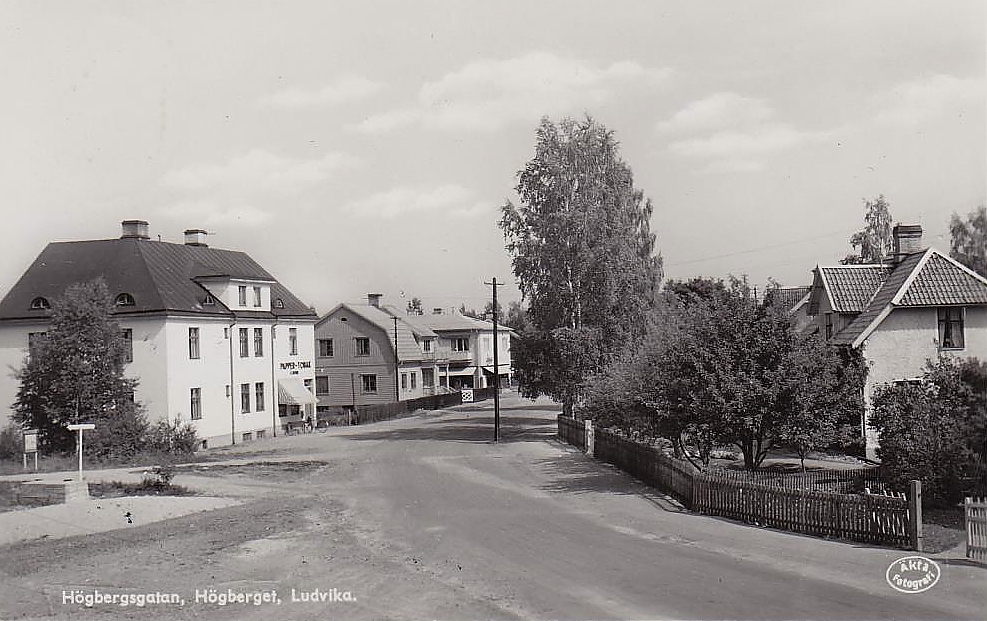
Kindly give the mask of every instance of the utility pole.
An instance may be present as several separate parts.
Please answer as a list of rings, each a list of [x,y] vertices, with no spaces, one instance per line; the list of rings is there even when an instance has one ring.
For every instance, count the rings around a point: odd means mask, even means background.
[[[392,317],[394,324],[394,354],[395,376],[395,392],[396,402],[400,402],[399,383],[399,366],[398,343],[398,317]]]
[[[497,286],[504,286],[502,283],[498,284],[495,276],[490,283],[483,283],[491,285],[492,289],[493,323],[493,354],[494,376],[494,442],[498,442],[500,434],[500,401],[499,396],[500,384],[499,380],[498,331],[497,294]]]

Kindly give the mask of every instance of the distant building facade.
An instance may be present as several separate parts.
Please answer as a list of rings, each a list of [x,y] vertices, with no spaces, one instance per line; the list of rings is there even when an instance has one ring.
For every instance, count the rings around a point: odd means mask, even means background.
[[[139,380],[135,398],[144,405],[150,419],[192,423],[206,446],[236,443],[278,434],[286,423],[315,415],[313,336],[317,315],[245,253],[212,248],[205,243],[205,230],[187,229],[184,244],[150,240],[146,221],[125,221],[120,239],[49,243],[0,303],[0,363],[6,368],[18,368],[28,354],[28,340],[48,329],[52,304],[70,285],[102,278],[117,301],[112,316],[126,335],[132,353],[124,374]],[[9,375],[0,380],[0,408],[10,416],[19,385]]]
[[[369,294],[367,304],[341,303],[321,318],[315,328],[316,372],[315,383],[320,411],[370,404],[401,401],[462,388],[485,387],[493,384],[493,327],[491,323],[436,309],[431,315],[409,315],[393,307],[381,305],[379,294]],[[511,378],[509,329],[503,328],[499,336],[501,340],[498,355],[503,386],[508,386]]]

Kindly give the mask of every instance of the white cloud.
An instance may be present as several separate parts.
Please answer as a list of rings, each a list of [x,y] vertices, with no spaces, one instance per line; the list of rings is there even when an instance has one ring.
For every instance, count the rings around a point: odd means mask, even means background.
[[[727,159],[756,158],[792,148],[807,142],[824,140],[830,135],[826,132],[809,132],[797,130],[788,125],[772,124],[764,124],[740,131],[736,130],[721,131],[704,138],[690,139],[674,142],[669,146],[670,150],[681,155],[700,158],[723,158]]]
[[[248,205],[227,205],[212,199],[191,199],[177,202],[168,206],[165,211],[169,217],[180,219],[192,226],[207,228],[237,225],[252,227],[268,223],[273,219],[275,214],[271,211]]]
[[[381,133],[405,126],[418,125],[433,129],[496,131],[517,120],[534,124],[543,115],[554,116],[579,113],[610,101],[619,93],[635,87],[652,87],[668,79],[672,70],[648,68],[632,61],[620,61],[607,66],[599,66],[579,60],[562,58],[548,52],[534,52],[519,57],[503,60],[483,59],[471,63],[434,81],[423,84],[413,105],[388,111],[350,126],[354,130],[369,133]]]
[[[378,92],[382,89],[382,85],[374,81],[359,76],[344,76],[318,89],[307,89],[289,88],[260,99],[258,105],[262,107],[293,109],[322,106],[326,107],[339,105],[356,101],[363,99]]]
[[[342,152],[331,152],[317,159],[305,159],[280,156],[261,149],[255,149],[236,156],[223,163],[192,166],[168,172],[161,181],[167,187],[182,191],[197,192],[223,189],[247,191],[289,192],[324,181],[337,171],[354,167],[360,164],[359,158]]]
[[[456,184],[446,184],[431,188],[415,188],[404,186],[377,193],[349,203],[342,207],[344,211],[363,217],[373,217],[392,218],[403,215],[437,212],[447,215],[466,217],[477,215],[490,207],[477,202],[473,191]]]
[[[194,220],[196,226],[209,226],[226,223],[254,226],[266,223],[273,218],[279,208],[289,203],[297,205],[303,201],[306,192],[315,190],[336,173],[360,165],[360,160],[354,156],[339,152],[331,152],[317,158],[307,159],[281,156],[261,149],[254,149],[218,164],[202,164],[174,170],[167,173],[161,179],[162,186],[174,194],[175,200],[160,210],[161,215],[171,218],[178,217],[187,222]]]
[[[719,92],[699,100],[692,102],[668,119],[657,124],[657,129],[662,132],[685,132],[722,129],[730,127],[743,126],[767,121],[773,116],[774,112],[764,99],[746,97],[732,92]]]
[[[984,78],[959,78],[949,75],[940,74],[897,84],[886,94],[879,99],[878,103],[883,105],[883,109],[875,116],[879,123],[900,126],[912,126],[934,118],[949,116],[960,116],[967,114],[971,117],[982,114],[987,101]]]

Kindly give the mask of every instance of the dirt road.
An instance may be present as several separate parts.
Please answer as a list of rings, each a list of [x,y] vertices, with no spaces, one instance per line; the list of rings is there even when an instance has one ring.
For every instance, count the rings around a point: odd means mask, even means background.
[[[943,558],[941,582],[926,593],[905,595],[889,588],[884,572],[903,552],[760,529],[687,513],[673,501],[554,441],[554,405],[506,398],[502,443],[490,444],[492,415],[489,402],[397,421],[256,443],[241,450],[276,449],[279,455],[326,461],[321,469],[254,478],[177,475],[175,482],[209,491],[212,485],[243,490],[240,505],[126,530],[53,541],[36,541],[0,548],[0,614],[1,618],[272,619],[659,619],[904,619],[981,618],[987,603],[987,569]],[[135,605],[77,603],[98,591],[120,599],[150,593],[174,594],[178,602]],[[256,603],[220,604],[230,598],[256,598]]]

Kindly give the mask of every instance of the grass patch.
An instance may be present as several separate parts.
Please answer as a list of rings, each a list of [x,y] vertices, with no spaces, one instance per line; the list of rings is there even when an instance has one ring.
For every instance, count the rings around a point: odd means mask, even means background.
[[[940,509],[923,509],[923,537],[924,551],[932,553],[938,553],[952,548],[965,542],[966,536],[964,517],[964,511],[962,507]]]
[[[285,473],[304,474],[316,471],[328,465],[328,462],[316,460],[308,460],[306,461],[262,461],[243,464],[199,464],[179,466],[170,469],[176,473],[180,472],[199,475],[214,476],[243,475],[253,477],[278,477]]]
[[[189,496],[196,495],[195,491],[185,486],[157,481],[145,480],[137,483],[117,481],[89,483],[89,492],[91,497],[98,498],[109,498],[129,496]]]

